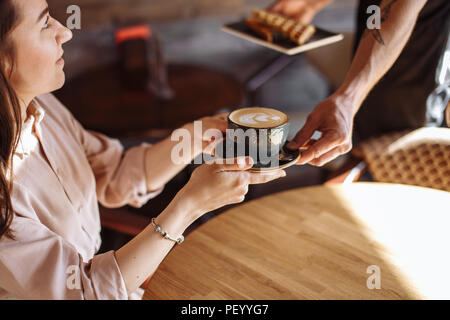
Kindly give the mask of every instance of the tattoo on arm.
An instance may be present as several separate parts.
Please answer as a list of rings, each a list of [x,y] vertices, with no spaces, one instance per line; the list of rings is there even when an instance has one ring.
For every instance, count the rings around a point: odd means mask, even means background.
[[[370,32],[374,39],[379,43],[384,46],[385,46],[385,44],[383,38],[382,38],[380,30],[376,29],[372,30],[370,31],[372,32]]]
[[[381,14],[381,22],[383,22],[387,20],[390,14],[392,7],[393,4],[399,0],[391,0],[391,2],[389,3],[382,9]]]
[[[385,46],[385,43],[382,37],[381,33],[379,29],[368,30],[367,27],[362,36],[364,38],[369,32],[375,40],[382,45]],[[389,17],[393,4],[399,0],[391,0],[381,11],[381,23],[385,22]]]

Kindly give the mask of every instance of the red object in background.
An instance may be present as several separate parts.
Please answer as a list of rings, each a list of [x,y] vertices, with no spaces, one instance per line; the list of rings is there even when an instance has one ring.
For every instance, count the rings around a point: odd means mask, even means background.
[[[152,36],[152,32],[149,26],[147,25],[136,25],[138,26],[134,26],[122,28],[116,31],[115,35],[116,43],[117,44],[127,40],[139,38],[143,39],[147,39],[151,37]]]
[[[151,79],[150,62],[153,49],[151,45],[153,39],[151,30],[149,25],[139,24],[141,25],[135,25],[123,27],[116,30],[115,34],[115,38],[121,74],[120,73],[122,88],[131,91],[137,92],[148,91],[148,84]]]
[[[173,93],[168,83],[167,67],[165,63],[161,47],[156,33],[153,33],[151,28],[147,23],[119,28],[115,33],[115,38],[120,69],[121,87],[125,89],[129,97],[130,92],[140,93],[145,92],[151,92],[160,99],[166,100],[173,98]]]

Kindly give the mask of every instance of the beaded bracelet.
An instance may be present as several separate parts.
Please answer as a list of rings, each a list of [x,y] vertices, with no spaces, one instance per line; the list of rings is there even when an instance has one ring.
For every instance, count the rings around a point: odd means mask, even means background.
[[[159,233],[166,239],[176,242],[177,244],[181,244],[184,240],[184,236],[182,235],[177,239],[172,238],[167,232],[162,230],[160,226],[155,223],[155,218],[153,218],[151,219],[151,223],[153,226],[155,231]]]

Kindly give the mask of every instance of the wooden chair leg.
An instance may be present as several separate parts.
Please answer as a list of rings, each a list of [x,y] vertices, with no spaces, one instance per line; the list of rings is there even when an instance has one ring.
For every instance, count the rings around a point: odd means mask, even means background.
[[[336,183],[347,183],[356,182],[361,176],[367,168],[366,164],[362,158],[353,155],[346,161],[347,162],[343,165],[331,175],[324,184],[326,185]]]
[[[130,212],[123,208],[119,209],[112,209],[100,207],[100,215],[101,223],[102,227],[105,227],[128,235],[135,236],[141,232],[146,227],[151,223],[151,219],[147,217],[143,216]]]
[[[339,175],[332,178],[325,182],[326,185],[336,183],[350,183],[355,182],[359,179],[366,169],[366,165],[364,161],[360,161],[356,166],[349,170]]]

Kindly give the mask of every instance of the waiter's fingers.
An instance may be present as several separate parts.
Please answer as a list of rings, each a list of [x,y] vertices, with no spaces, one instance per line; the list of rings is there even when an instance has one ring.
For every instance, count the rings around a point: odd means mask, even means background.
[[[336,147],[319,157],[310,161],[309,164],[320,167],[331,161],[335,159],[339,156],[348,152],[351,150],[351,146],[346,145],[342,145],[337,147]]]
[[[308,163],[313,160],[319,158],[323,155],[339,145],[339,143],[337,139],[337,135],[332,132],[327,132],[316,142],[304,152],[302,153],[301,157],[298,162],[299,165]]]
[[[310,140],[312,136],[319,126],[319,124],[315,120],[310,117],[308,117],[308,119],[304,125],[301,129],[291,141],[287,144],[287,148],[293,150],[298,149],[303,146]]]

